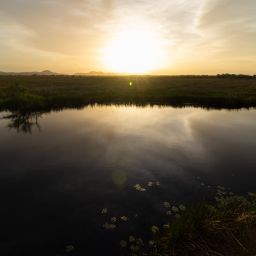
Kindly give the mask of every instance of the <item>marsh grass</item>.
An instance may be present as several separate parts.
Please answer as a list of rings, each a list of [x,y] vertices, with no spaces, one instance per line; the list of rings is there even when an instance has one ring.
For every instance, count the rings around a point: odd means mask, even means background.
[[[86,77],[64,76],[0,76],[0,110],[25,110],[30,111],[47,110],[51,110],[63,108],[79,108],[91,104],[124,104],[147,105],[160,105],[185,106],[189,105],[210,108],[229,108],[252,107],[256,107],[256,77],[220,77],[208,76],[196,77],[140,76],[106,77]]]
[[[143,255],[150,255],[154,256],[161,255],[180,255],[184,256],[189,255],[194,256],[208,255],[217,256],[230,255],[234,256],[237,255],[241,256],[246,255],[256,255],[256,247],[255,243],[256,235],[256,198],[255,193],[245,197],[239,196],[226,196],[220,199],[216,204],[202,203],[191,207],[185,210],[178,219],[173,219],[170,223],[170,228],[162,233],[156,240],[155,247]]]

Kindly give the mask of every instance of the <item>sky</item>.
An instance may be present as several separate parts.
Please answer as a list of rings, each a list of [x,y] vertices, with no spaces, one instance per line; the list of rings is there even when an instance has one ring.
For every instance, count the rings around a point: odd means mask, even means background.
[[[0,71],[29,71],[49,69],[56,72],[71,74],[78,72],[101,71],[107,72],[124,71],[138,72],[142,71],[153,74],[204,74],[233,73],[256,74],[256,0],[160,0],[156,1],[142,0],[133,1],[129,0],[0,0]]]

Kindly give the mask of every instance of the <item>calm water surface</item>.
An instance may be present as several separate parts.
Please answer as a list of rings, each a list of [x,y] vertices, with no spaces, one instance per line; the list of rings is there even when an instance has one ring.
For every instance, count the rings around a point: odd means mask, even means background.
[[[162,202],[167,201],[177,205],[181,203],[188,205],[195,202],[211,198],[213,194],[212,190],[217,185],[221,185],[239,194],[255,190],[256,176],[256,110],[229,111],[225,110],[206,110],[198,108],[144,107],[120,106],[96,106],[78,110],[68,110],[44,114],[37,119],[38,123],[33,125],[29,134],[28,123],[21,129],[16,128],[22,123],[9,113],[0,113],[0,219],[1,223],[0,236],[0,255],[65,255],[65,246],[73,245],[75,249],[70,255],[119,255],[119,241],[131,235],[145,239],[150,239],[150,228],[153,224],[162,225],[169,219]],[[118,220],[116,230],[106,230],[101,226],[106,222],[110,222],[110,218],[126,216],[130,219],[126,222]],[[140,192],[133,188],[136,183],[146,188],[146,192]],[[160,186],[146,186],[151,182],[160,182]],[[100,214],[103,208],[109,209],[106,215]],[[35,123],[35,116],[28,122]]]

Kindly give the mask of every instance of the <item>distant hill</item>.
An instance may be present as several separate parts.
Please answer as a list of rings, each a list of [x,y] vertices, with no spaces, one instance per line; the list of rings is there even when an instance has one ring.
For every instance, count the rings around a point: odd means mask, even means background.
[[[63,74],[56,73],[49,70],[43,70],[45,71],[37,72],[39,71],[25,72],[4,72],[0,71],[0,75],[11,75],[16,76],[14,75],[29,76],[35,75],[44,76],[50,76],[57,75],[61,75]]]
[[[163,77],[170,77],[191,78],[208,78],[212,77],[223,78],[256,78],[256,73],[255,75],[237,74],[233,74],[225,73],[227,74],[206,75],[157,75],[155,76]],[[49,70],[43,70],[45,71],[40,71],[20,72],[6,72],[0,71],[0,76],[70,76],[66,74],[53,72]],[[127,76],[134,75],[134,76],[137,74],[127,73],[113,73],[109,72],[93,71],[89,71],[91,72],[80,73],[76,73],[71,76],[104,76]],[[154,75],[145,74],[142,76],[154,76]]]
[[[39,71],[23,72],[6,72],[0,71],[0,76],[7,76],[5,75],[14,76],[18,75],[23,76],[37,76],[35,75],[42,76],[52,76],[63,75],[65,74],[56,73],[49,70],[43,70],[45,71],[37,72]],[[120,76],[125,75],[127,74],[115,73],[109,73],[105,72],[91,71],[92,72],[82,73],[76,73],[72,76]]]

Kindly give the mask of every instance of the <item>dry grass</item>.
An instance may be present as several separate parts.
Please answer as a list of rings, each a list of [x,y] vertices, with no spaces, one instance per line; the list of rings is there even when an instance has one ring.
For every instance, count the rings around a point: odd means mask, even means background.
[[[146,255],[163,256],[167,255],[172,256],[251,256],[256,255],[256,195],[246,197],[232,196],[223,197],[216,205],[203,204],[189,208],[185,211],[181,218],[176,220],[171,221],[170,230],[164,233],[157,239],[156,246],[153,250],[147,253]]]

